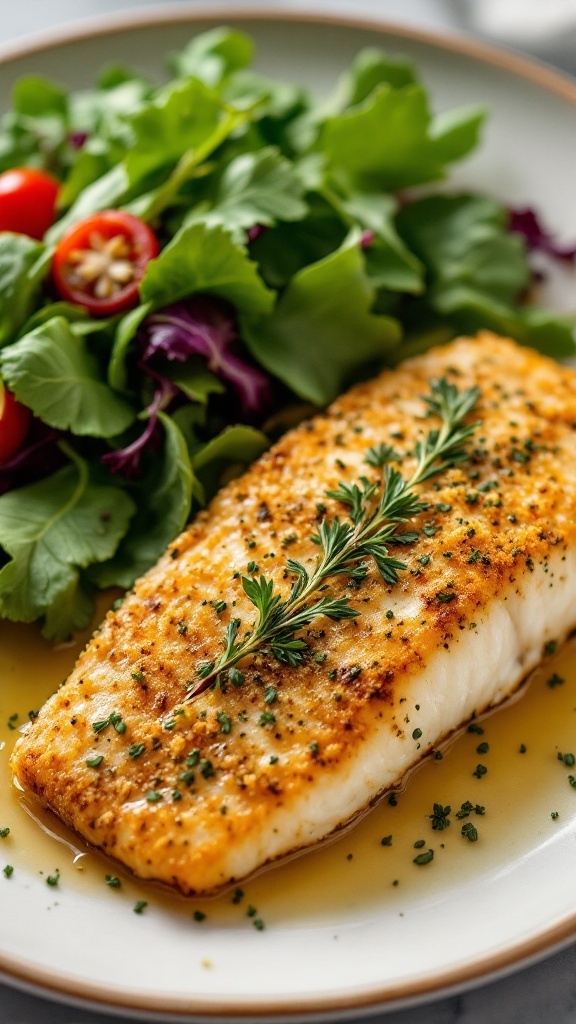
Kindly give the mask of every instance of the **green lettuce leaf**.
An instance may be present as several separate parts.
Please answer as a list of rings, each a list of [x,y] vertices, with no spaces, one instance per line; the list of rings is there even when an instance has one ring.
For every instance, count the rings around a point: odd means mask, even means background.
[[[375,294],[367,275],[357,233],[353,234],[338,251],[298,272],[289,283],[270,316],[247,328],[244,338],[254,357],[301,397],[322,406],[334,399],[361,367],[373,361],[382,361],[400,340],[400,325],[390,317],[372,315],[371,310]]]
[[[263,282],[258,273],[257,266],[249,257],[245,249],[233,241],[228,233],[217,225],[210,227],[200,223],[183,227],[155,260],[149,263],[140,286],[141,299],[145,303],[151,303],[156,310],[197,293],[213,294],[226,299],[247,319],[262,316],[271,310],[275,296]]]
[[[96,485],[90,481],[87,464],[76,456],[74,464],[39,482],[0,496],[0,544],[11,558],[0,571],[0,615],[11,620],[28,622],[44,617],[44,635],[53,640],[65,639],[76,629],[88,624],[94,608],[82,584],[80,570],[112,557],[127,529],[136,508],[129,496],[117,487]]]
[[[201,488],[196,488],[196,494],[203,505],[210,500],[222,484],[239,475],[246,467],[271,446],[268,437],[260,431],[245,425],[237,425],[227,428],[200,448],[192,457],[192,466]]]
[[[470,108],[437,118],[431,117],[426,93],[422,86],[411,84],[398,89],[383,83],[360,105],[326,120],[321,132],[319,143],[330,170],[359,188],[367,191],[381,189],[392,191],[440,179],[444,176],[446,163],[462,158],[477,144],[480,127],[484,119],[484,111],[478,108]]]
[[[122,398],[113,392],[102,379],[96,359],[88,350],[84,337],[75,334],[70,323],[60,315],[40,326],[0,352],[0,371],[3,378],[19,400],[50,426],[80,435],[107,438],[122,433],[135,420],[135,410]]]
[[[174,537],[183,529],[190,511],[194,478],[187,446],[183,434],[173,419],[162,412],[159,417],[164,428],[165,439],[163,452],[146,475],[133,489],[137,510],[129,532],[121,543],[115,556],[108,562],[93,566],[88,573],[89,580],[101,589],[115,585],[128,589],[139,576],[156,563]]]
[[[381,49],[369,47],[360,51],[349,67],[342,75],[337,88],[333,106],[340,110],[359,105],[371,95],[378,86],[386,84],[398,89],[408,85],[417,84],[418,80],[413,66],[401,58],[391,57]]]
[[[240,31],[226,28],[217,28],[194,37],[181,52],[173,55],[169,58],[169,65],[174,74],[182,78],[196,78],[213,87],[220,85],[231,74],[246,67],[251,63],[254,53],[254,43],[250,36]]]
[[[463,286],[507,303],[516,301],[529,282],[531,275],[524,245],[520,237],[507,231],[507,213],[501,205],[487,198],[469,195],[448,196],[436,195],[413,202],[402,209],[397,218],[397,229],[409,248],[426,265],[432,294],[431,305],[448,306],[447,293],[457,287]]]
[[[295,275],[306,266],[327,257],[341,246],[348,233],[348,229],[339,213],[321,195],[313,194],[307,197],[309,210],[308,215],[301,221],[280,223],[263,233],[250,245],[250,252],[257,262],[262,276],[268,285],[274,288],[284,288]]]
[[[213,206],[205,212],[192,213],[189,222],[200,219],[208,225],[219,224],[226,228],[239,241],[243,240],[245,230],[256,225],[270,226],[279,221],[297,221],[305,217],[308,208],[303,199],[304,189],[291,163],[281,155],[277,147],[266,147],[258,152],[241,154],[229,163],[220,180]]]
[[[7,232],[0,232],[0,347],[11,342],[34,308],[41,282],[46,272],[44,257],[46,249],[43,244],[24,235]]]

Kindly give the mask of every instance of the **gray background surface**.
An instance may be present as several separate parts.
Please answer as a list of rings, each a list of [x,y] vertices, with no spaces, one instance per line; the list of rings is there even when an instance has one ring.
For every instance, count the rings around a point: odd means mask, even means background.
[[[510,976],[447,998],[414,1008],[373,1016],[369,1020],[382,1024],[576,1024],[576,944],[533,966],[515,972]],[[161,2],[135,0],[0,0],[0,46],[66,25],[70,25],[108,13],[163,6]],[[474,29],[472,0],[319,0],[314,0],[313,6],[334,11],[369,14],[386,20],[439,30],[469,31]],[[122,1019],[64,1006],[0,985],[0,1024],[122,1024]],[[531,44],[532,53],[576,75],[576,46],[569,32],[560,39]],[[237,0],[237,6],[271,6],[295,10],[308,10],[311,4],[304,0]],[[198,0],[205,8],[210,6],[210,0]],[[231,7],[236,0],[227,0]]]

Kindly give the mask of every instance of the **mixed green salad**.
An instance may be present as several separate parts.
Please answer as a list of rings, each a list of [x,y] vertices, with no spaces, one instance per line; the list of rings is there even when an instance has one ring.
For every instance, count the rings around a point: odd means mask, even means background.
[[[251,69],[253,43],[244,33],[222,28],[197,37],[169,61],[173,79],[160,87],[123,67],[108,67],[94,89],[70,94],[59,85],[34,75],[17,81],[0,136],[0,616],[17,621],[40,620],[46,637],[59,641],[91,621],[95,591],[114,586],[129,588],[225,479],[257,457],[283,429],[329,402],[351,381],[460,333],[488,327],[559,357],[574,353],[573,322],[524,302],[533,277],[529,256],[532,247],[554,252],[553,242],[530,211],[512,212],[485,196],[416,189],[445,178],[450,164],[468,155],[478,143],[485,111],[470,107],[436,115],[413,67],[374,48],[361,52],[327,99],[315,99],[304,88],[267,79]]]

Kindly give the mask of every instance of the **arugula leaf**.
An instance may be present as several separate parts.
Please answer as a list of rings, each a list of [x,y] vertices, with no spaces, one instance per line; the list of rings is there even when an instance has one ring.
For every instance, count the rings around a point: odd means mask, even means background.
[[[189,515],[194,477],[186,443],[182,433],[175,421],[164,413],[160,413],[159,418],[163,425],[165,434],[164,450],[145,477],[132,489],[137,505],[137,511],[128,534],[121,543],[115,556],[108,562],[92,567],[88,573],[88,579],[102,589],[115,585],[129,588],[139,576],[152,566],[165,551],[169,543],[183,528]]]
[[[338,251],[298,272],[290,281],[271,315],[246,329],[244,339],[255,358],[300,396],[322,406],[333,400],[359,368],[371,361],[383,359],[400,340],[400,325],[390,317],[376,316],[370,312],[374,297],[374,291],[367,276],[357,233],[353,233]]]
[[[291,163],[283,157],[277,147],[266,147],[258,152],[241,154],[229,163],[220,180],[214,205],[207,212],[192,213],[189,222],[199,219],[208,224],[222,224],[239,242],[244,240],[244,230],[257,225],[269,226],[279,221],[294,221],[303,219],[308,209],[303,199],[304,189]]]
[[[199,79],[209,86],[218,86],[231,74],[246,67],[251,63],[254,53],[254,42],[246,33],[226,28],[217,28],[194,37],[181,52],[171,56],[168,62],[171,69],[178,76],[184,78],[190,77]]]
[[[380,84],[387,84],[396,89],[418,82],[413,66],[401,58],[391,57],[379,48],[368,47],[360,51],[349,67],[344,72],[338,84],[333,105],[340,110],[360,104],[371,95]]]
[[[447,196],[437,195],[418,200],[401,209],[397,219],[398,231],[409,247],[426,265],[434,295],[432,305],[442,300],[443,293],[455,284],[467,286],[505,302],[515,301],[529,282],[531,275],[523,242],[519,236],[506,231],[507,213],[501,205],[489,199],[470,195]]]
[[[180,188],[195,172],[196,168],[227,136],[232,130],[250,116],[244,111],[236,111],[226,105],[218,94],[196,79],[171,84],[157,91],[154,96],[122,119],[125,133],[123,152],[117,154],[117,161],[107,172],[84,188],[66,214],[51,228],[46,237],[51,244],[57,241],[68,227],[95,212],[120,205],[142,219],[154,218],[174,199]],[[82,169],[82,175],[93,172],[91,167]]]
[[[0,126],[0,171],[24,165],[41,167],[59,175],[67,162],[69,121],[66,93],[57,85],[38,75],[24,76],[17,81],[12,92],[12,110],[3,116]]]
[[[332,200],[345,216],[375,236],[365,248],[366,270],[376,288],[418,294],[424,290],[424,266],[416,256],[407,247],[397,232],[394,221],[394,216],[397,210],[397,201],[390,195],[379,193],[352,192],[341,198],[330,192]]]
[[[50,639],[65,639],[75,629],[88,624],[92,613],[92,604],[81,586],[79,570],[99,561],[107,560],[114,554],[135,510],[134,503],[124,491],[112,486],[101,486],[91,483],[87,464],[75,455],[75,465],[68,466],[48,478],[0,497],[0,543],[11,559],[0,571],[0,615],[15,621],[29,622],[45,616],[43,633]]]
[[[43,244],[24,235],[7,232],[0,232],[0,347],[11,341],[34,307],[41,281],[45,273],[44,256],[46,250]]]
[[[157,169],[175,162],[189,149],[196,149],[211,136],[226,113],[226,109],[218,93],[193,78],[182,82],[176,82],[160,90],[152,100],[145,104],[130,117],[128,122],[132,133],[132,144],[125,161],[127,176],[130,185],[140,182],[149,174]]]
[[[484,111],[478,108],[467,108],[448,117],[431,118],[426,92],[420,85],[411,84],[398,89],[383,83],[361,104],[336,116],[327,118],[320,134],[320,145],[328,160],[328,167],[364,190],[377,189],[394,190],[441,179],[447,162],[463,157],[476,144],[480,127],[484,119]]]
[[[108,387],[101,377],[96,359],[88,350],[84,338],[75,334],[72,325],[59,315],[37,328],[0,352],[0,369],[3,378],[19,400],[50,426],[77,434],[98,437],[111,437],[123,432],[135,419],[135,410]]]
[[[269,438],[260,431],[245,425],[236,425],[227,428],[200,448],[192,457],[192,466],[201,488],[196,488],[196,493],[203,505],[210,500],[224,481],[223,476],[227,481],[239,475],[246,467],[270,447]]]
[[[261,274],[267,284],[274,288],[282,288],[287,285],[291,278],[304,267],[327,257],[341,246],[348,233],[347,228],[333,206],[320,195],[312,194],[307,199],[309,209],[308,214],[303,220],[295,222],[282,222],[263,233],[250,245],[250,252],[259,264]]]
[[[258,274],[257,265],[251,261],[245,249],[234,243],[229,234],[217,225],[210,227],[203,224],[192,224],[181,229],[156,259],[149,263],[140,286],[141,299],[145,303],[150,302],[156,310],[197,293],[217,295],[230,301],[243,317],[252,318],[264,315],[272,309],[274,294],[266,286]]]

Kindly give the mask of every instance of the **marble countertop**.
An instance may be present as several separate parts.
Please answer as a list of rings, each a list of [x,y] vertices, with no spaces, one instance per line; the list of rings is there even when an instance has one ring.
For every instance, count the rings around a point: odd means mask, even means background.
[[[376,1015],[365,1019],[386,1024],[527,1024],[576,1024],[576,944],[531,966],[518,970],[510,975],[456,995],[412,1008]],[[80,22],[87,18],[136,8],[162,6],[161,2],[138,0],[20,0],[19,3],[3,3],[0,21],[0,45],[54,28]],[[440,30],[461,31],[472,27],[463,20],[471,5],[464,0],[392,0],[354,0],[352,7],[355,14],[366,12],[386,20]],[[0,985],[0,1024],[123,1024],[120,1017],[108,1017],[55,1003]],[[537,49],[537,42],[532,42],[533,53],[576,75],[576,47],[549,43],[546,49]],[[324,0],[327,10],[351,10],[350,0]],[[275,5],[297,10],[309,6],[305,0],[277,0]],[[250,6],[257,7],[262,0],[251,0]],[[211,0],[202,0],[204,6],[209,6]]]

